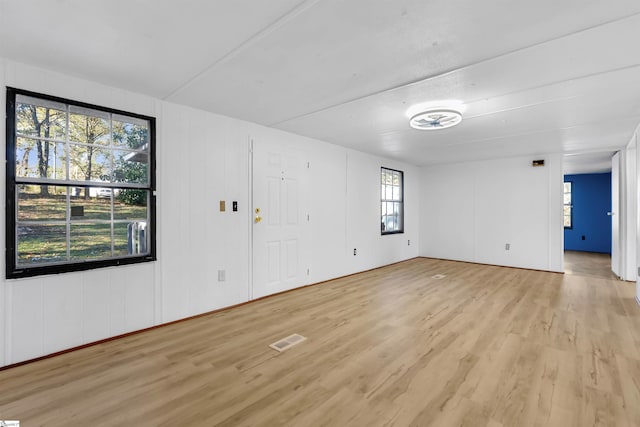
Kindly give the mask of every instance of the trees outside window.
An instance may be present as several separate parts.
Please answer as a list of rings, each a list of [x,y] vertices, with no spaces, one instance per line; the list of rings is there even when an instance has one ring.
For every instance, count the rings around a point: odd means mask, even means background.
[[[10,88],[7,92],[7,193],[6,210],[7,232],[6,250],[7,258],[7,277],[14,278],[155,260],[155,156],[155,118],[138,115]]]

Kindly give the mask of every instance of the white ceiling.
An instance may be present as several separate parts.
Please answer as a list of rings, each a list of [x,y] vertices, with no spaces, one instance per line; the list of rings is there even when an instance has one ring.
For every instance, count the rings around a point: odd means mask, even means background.
[[[235,0],[231,1],[181,0],[0,0],[0,56],[9,58],[194,107],[278,128],[418,165],[522,155],[567,153],[567,172],[600,170],[603,161],[628,143],[640,119],[640,0],[540,0],[533,2],[506,0]],[[450,129],[423,132],[409,128],[407,110],[413,105],[444,100],[460,100],[465,108],[463,124]]]

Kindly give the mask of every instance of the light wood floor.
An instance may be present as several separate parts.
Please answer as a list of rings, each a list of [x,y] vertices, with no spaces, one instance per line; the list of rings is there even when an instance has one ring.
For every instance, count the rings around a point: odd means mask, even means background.
[[[574,251],[564,251],[565,274],[572,274],[604,279],[618,279],[611,269],[611,257],[609,254]]]
[[[26,426],[407,426],[640,426],[640,309],[634,299],[634,284],[620,281],[427,259],[416,259],[297,291],[24,366],[0,372],[0,419],[18,419]],[[294,332],[306,336],[308,340],[280,354],[267,345]],[[434,274],[446,274],[441,280],[431,278]]]

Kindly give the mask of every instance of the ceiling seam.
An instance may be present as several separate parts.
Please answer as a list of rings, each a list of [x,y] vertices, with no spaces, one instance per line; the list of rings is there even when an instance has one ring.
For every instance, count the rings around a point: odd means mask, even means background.
[[[550,132],[565,131],[573,130],[586,127],[595,123],[583,123],[571,126],[551,128],[529,131],[520,132],[502,136],[461,141],[457,142],[449,143],[444,148],[448,148],[472,144],[483,143],[508,139],[513,139],[517,137],[548,133]],[[634,119],[634,117],[624,117],[615,121],[618,122],[623,122]],[[438,146],[433,148],[439,148]],[[405,132],[403,131],[399,133]]]
[[[481,162],[487,160],[510,159],[528,157],[532,156],[525,154],[517,154],[515,155],[510,155],[497,157],[493,157],[475,160],[469,160],[457,162],[445,162],[429,163],[413,164],[416,166],[421,168],[430,167],[439,167],[448,166],[453,164],[468,163],[476,163]],[[612,152],[614,153],[620,150],[619,146],[618,148],[605,149],[601,151],[597,151],[581,153],[579,152],[575,153],[575,155],[586,154],[594,154]],[[565,152],[561,151],[550,151],[541,155],[548,156],[555,156],[557,155],[562,156],[564,162]]]
[[[493,56],[459,66],[424,77],[387,88],[376,91],[325,107],[306,113],[301,114],[282,120],[266,124],[266,126],[272,127],[276,127],[290,121],[313,115],[334,108],[362,100],[389,92],[416,85],[452,74],[476,66],[480,64],[492,62],[502,58],[540,46],[596,29],[602,27],[636,17],[640,16],[640,12],[611,20],[565,34],[549,39]]]
[[[612,70],[589,74],[575,78],[566,80],[552,82],[545,85],[541,85],[519,91],[509,92],[492,97],[494,98],[508,96],[557,84],[572,80],[579,80],[601,75],[632,69],[640,67],[640,63],[628,66],[622,67]],[[481,142],[487,142],[511,137],[531,135],[540,132],[561,131],[570,130],[590,125],[591,123],[583,123],[568,127],[549,128],[544,130],[533,132],[525,132],[509,135],[505,137],[485,138],[458,142],[450,144],[451,146],[471,144]],[[465,120],[469,120],[503,112],[513,111],[525,108],[569,100],[581,97],[585,95],[574,95],[572,96],[561,97],[543,101],[495,111],[465,117]],[[388,136],[412,132],[408,128],[408,130],[384,132],[380,135]],[[638,118],[634,115],[629,115],[618,119],[620,122]],[[469,102],[469,104],[483,100],[479,99]],[[640,124],[637,128],[640,129]]]
[[[625,71],[640,67],[640,63],[636,64],[633,64],[617,68],[592,73],[565,79],[552,81],[547,83],[529,87],[525,89],[502,93],[491,97],[493,99],[524,93],[524,92],[542,89],[551,86],[557,85],[568,82],[573,82],[588,79],[595,77],[602,76],[607,74]],[[467,105],[482,101],[488,98],[478,98],[465,103]],[[493,113],[486,113],[473,116],[465,116],[465,118],[471,118],[491,114]],[[575,95],[570,97],[564,97],[567,98],[583,97],[587,95]],[[510,109],[497,111],[495,112],[509,111]],[[517,107],[513,109],[519,108]]]
[[[209,71],[229,60],[255,43],[279,28],[286,24],[291,20],[317,4],[321,0],[305,0],[257,32],[228,52],[185,81],[167,94],[161,99],[167,100],[175,95],[182,90],[189,86]]]
[[[576,81],[586,79],[593,77],[632,69],[640,67],[640,64],[635,64],[610,70],[588,74],[568,79],[554,81],[546,84],[534,86],[521,90],[503,93],[498,95],[492,96],[493,99],[508,96],[519,94],[527,91],[540,89],[569,81]],[[465,116],[465,121],[477,118],[488,116],[494,114],[512,111],[530,107],[565,101],[582,97],[586,95],[573,95],[550,99],[538,102],[531,103],[510,108],[505,108],[485,113]],[[407,130],[382,132],[381,135],[385,136],[389,136],[411,132],[411,129],[405,129]],[[485,141],[490,141],[497,138],[489,138],[487,139],[473,140],[470,142],[462,142],[457,144],[465,144]],[[485,98],[479,98],[464,104],[470,105],[476,102],[480,102]],[[514,136],[528,135],[532,133],[523,133],[521,134],[514,134]],[[572,128],[558,128],[555,130],[568,130]],[[630,119],[636,116],[627,116],[624,120]],[[587,124],[582,124],[578,126],[584,126]],[[497,139],[503,138],[499,136]]]
[[[599,154],[611,152],[618,150],[620,149],[618,148],[602,148],[604,149],[590,150],[578,151],[574,150],[572,151],[562,152],[564,158],[565,157],[580,156],[584,155],[595,154]]]

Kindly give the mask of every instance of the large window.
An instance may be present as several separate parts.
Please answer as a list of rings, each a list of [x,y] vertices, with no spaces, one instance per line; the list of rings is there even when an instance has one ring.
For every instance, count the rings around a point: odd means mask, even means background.
[[[572,228],[572,186],[572,182],[564,182],[564,228]]]
[[[404,229],[404,208],[403,203],[404,199],[403,182],[403,172],[382,167],[381,170],[381,234],[403,233]]]
[[[155,118],[148,117],[24,91],[7,88],[6,237],[7,278],[12,278],[79,270],[155,260]]]

